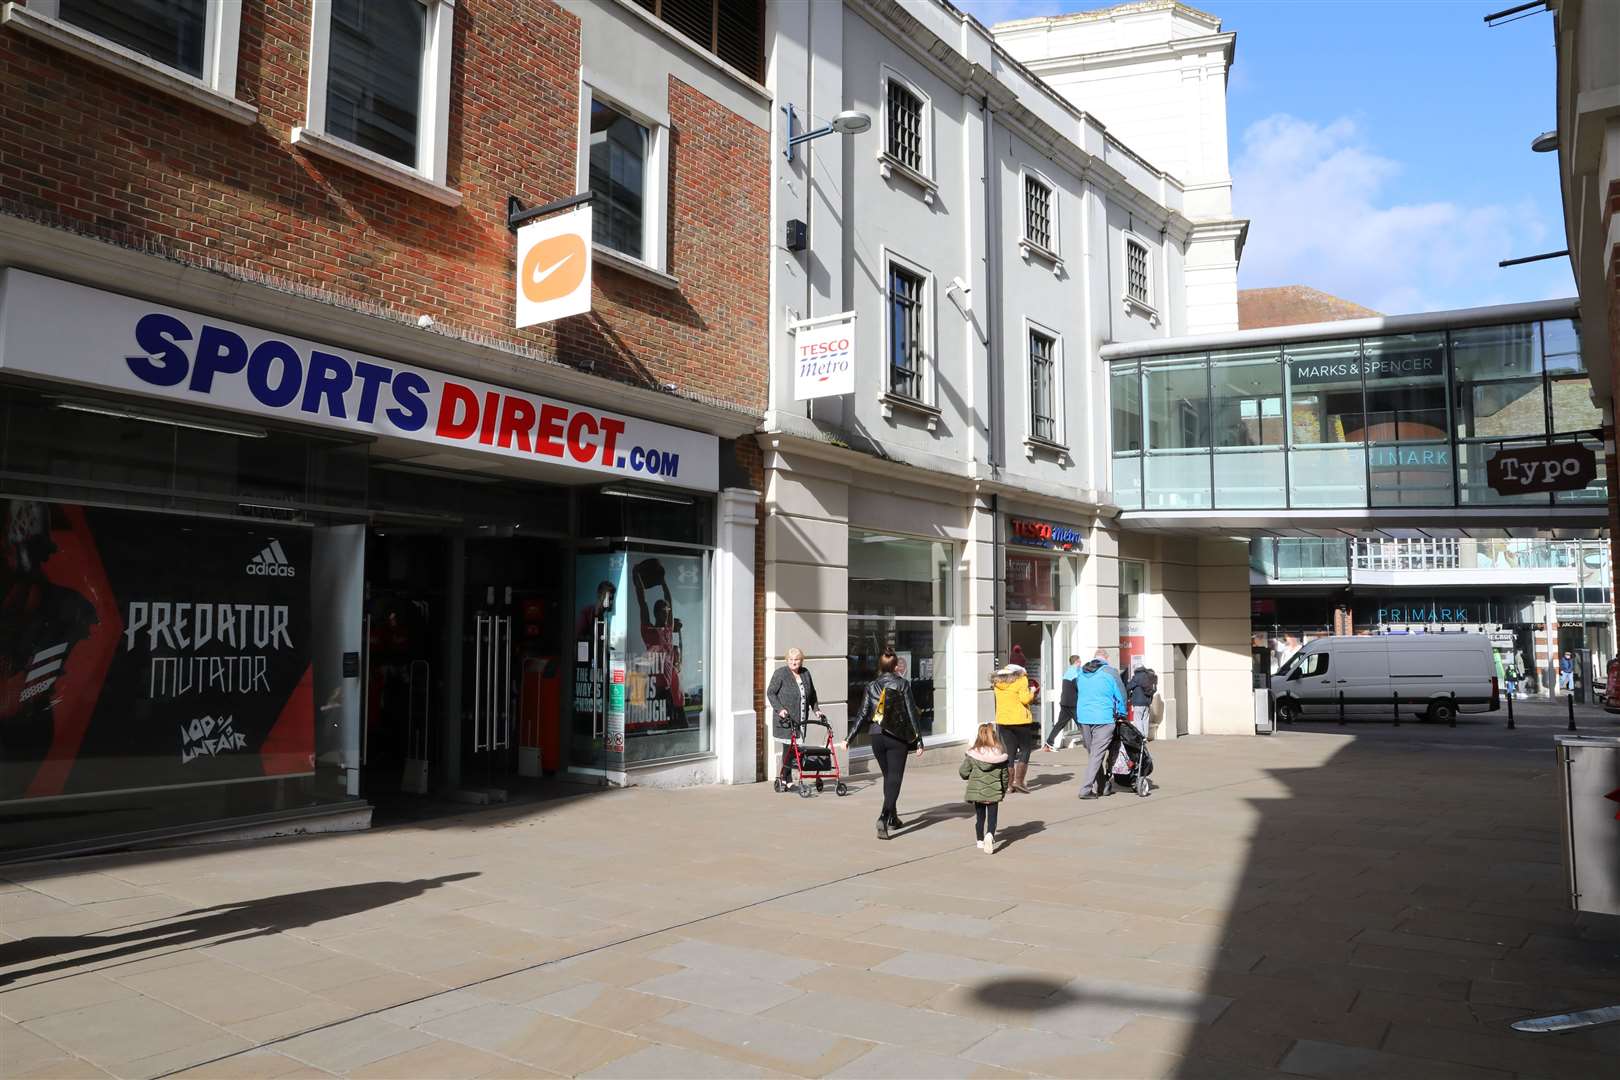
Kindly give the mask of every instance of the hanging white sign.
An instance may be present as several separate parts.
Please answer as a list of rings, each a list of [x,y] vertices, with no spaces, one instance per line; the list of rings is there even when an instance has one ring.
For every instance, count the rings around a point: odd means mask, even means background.
[[[574,210],[560,213],[525,224],[517,231],[517,246],[515,296],[515,326],[521,328],[587,312],[591,309],[592,249],[592,207],[588,203]]]
[[[854,393],[855,313],[848,312],[795,324],[789,329],[793,332],[794,400],[803,400]]]

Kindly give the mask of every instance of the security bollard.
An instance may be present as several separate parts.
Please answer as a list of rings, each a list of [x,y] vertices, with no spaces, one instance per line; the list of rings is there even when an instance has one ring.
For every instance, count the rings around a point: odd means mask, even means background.
[[[1510,693],[1506,699],[1507,705],[1508,721],[1507,726],[1508,730],[1515,730],[1515,724],[1513,706],[1514,695]]]
[[[1449,727],[1456,728],[1457,707],[1456,694],[1453,689],[1450,695],[1451,710]]]
[[[1345,694],[1343,690],[1338,691],[1338,723],[1342,726],[1346,724],[1345,715]]]
[[[1399,693],[1397,691],[1392,694],[1393,710],[1392,718],[1394,727],[1400,727],[1399,708]]]
[[[1577,730],[1574,711],[1574,706],[1573,693],[1566,697],[1568,712],[1568,730],[1573,732]]]

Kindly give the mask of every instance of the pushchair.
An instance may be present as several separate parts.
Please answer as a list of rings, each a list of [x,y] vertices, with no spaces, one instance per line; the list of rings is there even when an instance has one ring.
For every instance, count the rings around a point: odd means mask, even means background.
[[[1104,785],[1106,794],[1116,785],[1134,791],[1142,798],[1151,794],[1154,784],[1149,778],[1153,771],[1153,761],[1147,746],[1146,734],[1128,719],[1116,718],[1113,737],[1109,749],[1110,773]]]
[[[824,789],[824,780],[834,780],[836,795],[842,797],[850,793],[847,785],[842,781],[831,727],[823,718],[793,721],[789,726],[789,744],[786,751],[793,763],[793,770],[799,777],[796,785],[790,777],[778,776],[773,783],[774,790],[783,793],[796,789],[801,797],[808,798]],[[806,745],[801,741],[811,724],[826,728],[827,736],[825,745]]]

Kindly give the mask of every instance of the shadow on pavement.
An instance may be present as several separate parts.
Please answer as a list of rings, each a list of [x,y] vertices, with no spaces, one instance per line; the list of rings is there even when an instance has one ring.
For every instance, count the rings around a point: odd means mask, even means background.
[[[418,898],[427,891],[480,876],[477,872],[466,872],[404,882],[382,881],[309,890],[203,908],[123,932],[35,937],[0,943],[0,985],[113,960],[129,958],[160,949],[168,951],[249,939],[276,934]],[[16,965],[62,957],[33,967],[13,971]]]
[[[1333,728],[1342,741],[1319,766],[1266,769],[1268,793],[1247,800],[1253,811],[1231,897],[1209,939],[1160,958],[1201,976],[1206,1019],[1182,1028],[1180,1080],[1245,1069],[1275,1069],[1308,1076],[1479,1075],[1609,1076],[1620,1057],[1620,1025],[1561,1035],[1528,1035],[1509,1028],[1514,1019],[1620,1002],[1620,918],[1571,912],[1562,867],[1559,790],[1551,731],[1506,733],[1498,738],[1441,744],[1429,725],[1374,738]],[[1186,852],[1188,871],[1204,865],[1206,883],[1224,880],[1220,853]],[[1327,734],[1283,731],[1269,744],[1281,750],[1290,739],[1322,740]],[[1525,753],[1496,753],[1516,734]]]
[[[996,831],[997,850],[1009,846],[1022,840],[1046,831],[1046,823],[1038,818],[1001,826]]]

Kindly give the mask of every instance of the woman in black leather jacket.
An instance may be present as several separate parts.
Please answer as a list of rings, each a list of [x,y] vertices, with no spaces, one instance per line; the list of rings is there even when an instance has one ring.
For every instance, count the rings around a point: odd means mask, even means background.
[[[923,748],[919,731],[918,714],[909,682],[896,673],[898,658],[892,650],[887,650],[879,657],[879,676],[867,685],[861,705],[843,746],[847,750],[849,742],[871,726],[870,746],[883,777],[884,799],[882,810],[876,824],[877,838],[888,840],[890,828],[902,828],[897,812],[897,801],[904,775],[907,753],[914,750],[920,757]],[[881,716],[877,710],[882,701]]]

